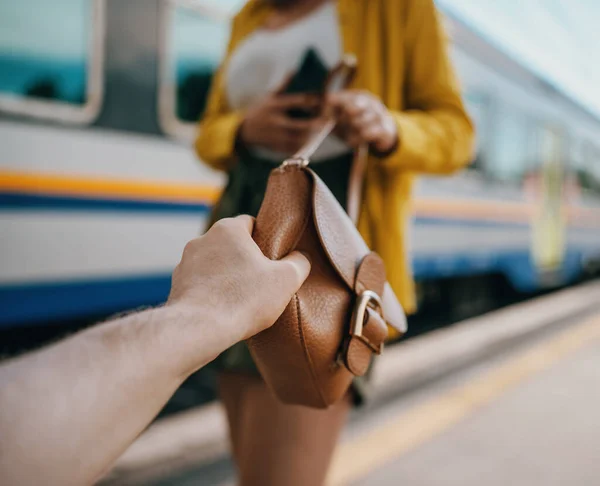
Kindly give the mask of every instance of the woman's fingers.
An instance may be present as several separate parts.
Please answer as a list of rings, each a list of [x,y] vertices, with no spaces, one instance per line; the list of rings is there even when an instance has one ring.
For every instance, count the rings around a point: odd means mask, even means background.
[[[362,131],[369,128],[373,127],[381,122],[381,114],[374,110],[365,110],[360,114],[350,121],[352,128],[357,131]]]
[[[285,112],[292,109],[314,110],[319,108],[321,101],[317,95],[305,94],[288,94],[284,95],[276,95],[271,98],[271,106],[275,111]]]
[[[365,143],[370,144],[377,144],[382,139],[386,137],[386,133],[381,123],[379,123],[379,116],[373,117],[365,117],[362,122],[352,126],[347,127],[347,130],[344,132],[343,137],[347,144],[352,148],[356,148]]]
[[[323,120],[319,118],[307,119],[295,119],[278,113],[274,118],[272,124],[272,136],[274,140],[275,148],[277,151],[290,154],[295,152],[301,148],[307,141],[313,133],[323,126]]]
[[[307,141],[311,133],[301,134],[297,134],[283,133],[278,137],[277,143],[275,148],[277,152],[281,152],[285,154],[292,154],[298,151]]]
[[[328,97],[328,110],[336,114],[339,126],[336,132],[349,145],[354,148],[366,142],[379,151],[387,151],[395,145],[397,138],[397,128],[391,119],[387,109],[379,99],[367,92],[348,90],[333,94]]]
[[[322,106],[323,99],[319,95],[309,94],[274,94],[269,97],[259,106],[249,111],[241,129],[241,140],[248,145],[257,145],[288,154],[296,152],[323,123],[323,118],[300,119],[289,117],[290,110],[299,110],[310,113],[323,113],[323,116],[335,116],[339,122],[335,133],[353,148],[363,143],[368,143],[379,151],[385,151],[394,146],[397,135],[397,130],[386,108],[379,99],[366,91],[346,90],[326,96],[326,107]]]
[[[320,121],[313,119],[296,119],[283,115],[278,115],[276,118],[276,126],[280,129],[290,134],[294,134],[303,135],[311,132],[316,129],[319,125]]]
[[[384,136],[383,129],[378,126],[373,127],[365,127],[362,131],[362,137],[367,144],[375,143],[379,140]]]
[[[373,108],[370,98],[361,92],[351,91],[344,91],[330,96],[328,100],[330,111],[336,114],[339,128],[337,134],[342,138],[352,147],[358,146],[362,141],[362,133],[365,128],[378,122],[378,112]]]
[[[331,94],[327,100],[327,104],[332,111],[340,116],[351,118],[358,116],[366,110],[370,109],[371,104],[375,98],[370,94],[359,91],[349,90]]]

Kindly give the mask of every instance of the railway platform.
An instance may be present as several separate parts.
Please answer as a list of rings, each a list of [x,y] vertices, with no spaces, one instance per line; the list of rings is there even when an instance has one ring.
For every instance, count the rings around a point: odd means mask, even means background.
[[[380,364],[374,381],[377,391],[373,404],[354,412],[338,447],[327,482],[328,486],[396,485],[431,486],[462,485],[600,485],[600,387],[600,282],[592,282],[567,290],[558,292],[444,329],[391,348]],[[157,422],[126,453],[103,485],[187,486],[191,485],[230,486],[235,485],[235,473],[227,454],[224,419],[217,404]]]

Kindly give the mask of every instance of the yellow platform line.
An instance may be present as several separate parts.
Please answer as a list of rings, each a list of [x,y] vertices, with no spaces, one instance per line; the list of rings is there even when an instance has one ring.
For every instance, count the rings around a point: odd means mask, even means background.
[[[345,485],[365,477],[371,472],[423,444],[458,423],[477,410],[534,375],[549,368],[558,361],[600,338],[600,313],[582,323],[570,328],[551,340],[537,345],[480,377],[468,383],[417,406],[409,411],[350,442],[341,444],[336,451],[329,473],[327,486],[335,486]]]

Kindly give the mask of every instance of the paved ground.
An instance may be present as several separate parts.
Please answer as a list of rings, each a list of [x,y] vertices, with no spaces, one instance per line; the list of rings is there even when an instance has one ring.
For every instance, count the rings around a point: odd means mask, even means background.
[[[570,485],[591,486],[600,484],[600,326],[599,316],[574,343],[564,336],[543,344],[528,354],[504,365],[500,371],[494,370],[459,389],[463,399],[463,405],[451,419],[444,422],[435,435],[412,448],[407,447],[385,464],[370,471],[362,479],[350,482],[356,485],[385,485],[408,484],[412,486],[528,485],[559,486]],[[441,420],[434,415],[432,421],[439,424]],[[422,421],[427,422],[427,416],[421,416]]]
[[[355,415],[345,433],[332,467],[328,486],[352,485],[469,486],[538,486],[595,486],[600,484],[600,315],[581,318],[557,331],[534,338],[488,361],[447,377],[431,385],[371,410],[367,409]],[[194,471],[174,472],[163,480],[143,483],[152,486],[233,485],[233,469],[228,459]]]

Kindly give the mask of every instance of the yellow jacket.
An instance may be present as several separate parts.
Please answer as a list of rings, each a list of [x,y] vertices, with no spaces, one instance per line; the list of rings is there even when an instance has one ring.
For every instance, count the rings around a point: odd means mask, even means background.
[[[450,173],[466,165],[472,158],[473,128],[462,102],[458,84],[447,54],[445,34],[432,0],[337,0],[344,53],[355,55],[358,61],[358,71],[351,88],[368,90],[381,98],[396,119],[401,142],[395,152],[384,158],[371,157],[367,171],[359,225],[359,230],[371,248],[379,253],[386,264],[389,281],[407,312],[415,311],[414,285],[407,256],[406,244],[411,192],[414,176],[419,173]],[[235,163],[234,142],[243,114],[231,111],[227,104],[221,68],[215,79],[196,143],[196,149],[200,158],[214,168],[226,171]],[[234,19],[228,52],[223,65],[242,40],[261,25],[272,8],[261,0],[250,0]]]

